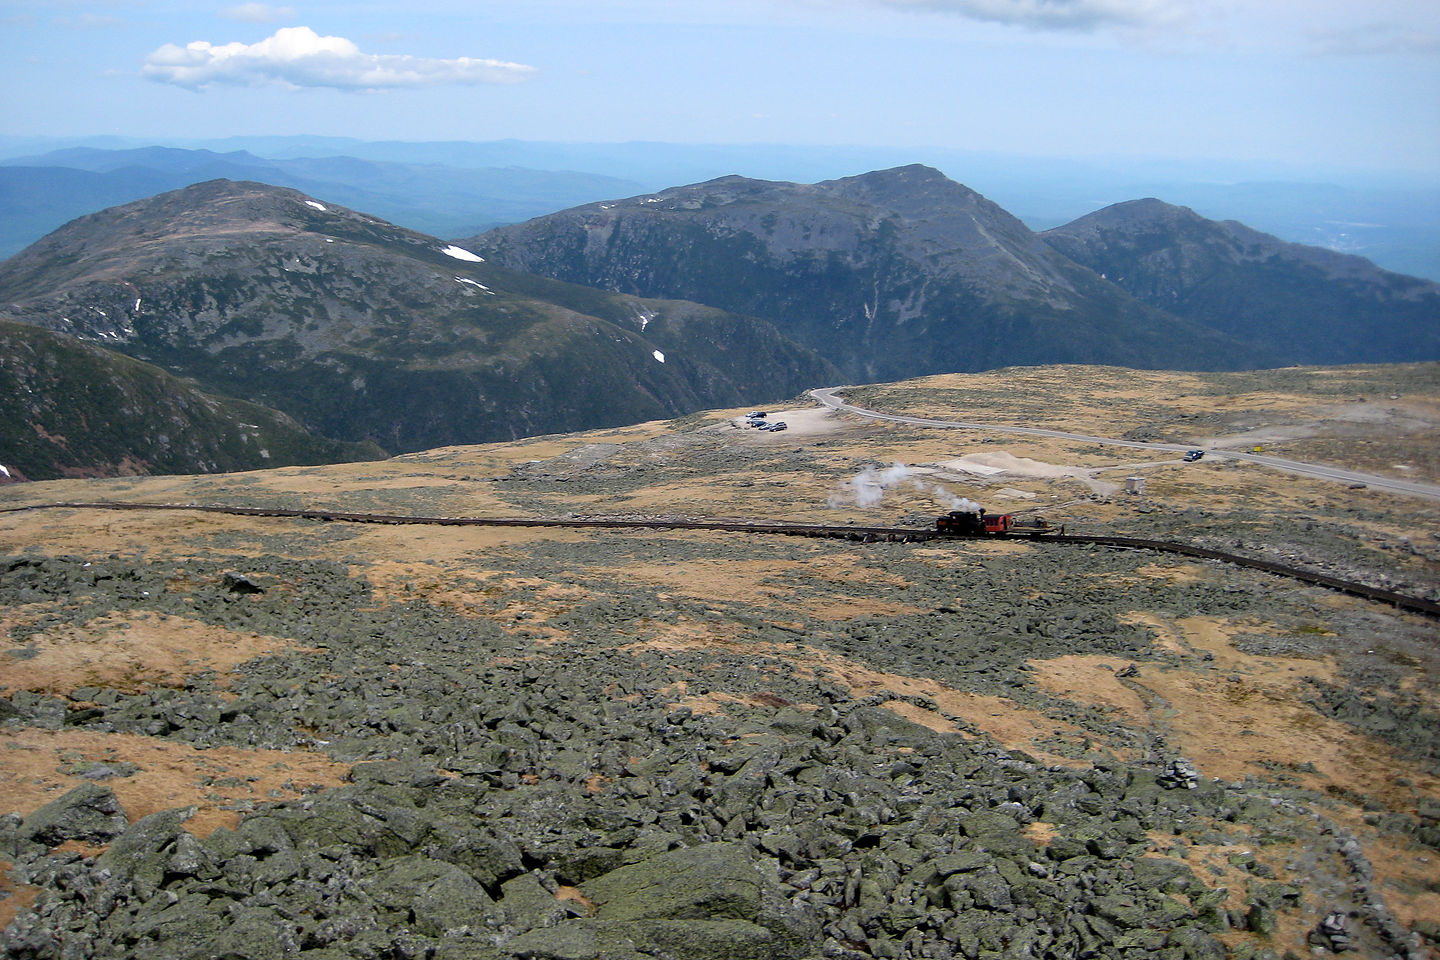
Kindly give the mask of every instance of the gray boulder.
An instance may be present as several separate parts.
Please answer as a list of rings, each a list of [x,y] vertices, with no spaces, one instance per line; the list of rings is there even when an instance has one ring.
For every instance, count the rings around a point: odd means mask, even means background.
[[[651,960],[656,957],[677,960],[780,960],[796,956],[770,929],[744,920],[639,920],[615,921],[577,919],[549,928],[536,929],[510,941],[504,948],[508,956],[524,960]]]
[[[597,918],[609,920],[671,919],[757,919],[762,903],[762,879],[746,846],[736,843],[712,843],[673,851],[610,872],[583,884],[584,893],[597,905]]]
[[[95,783],[83,783],[25,817],[20,829],[21,839],[53,847],[70,839],[91,843],[106,843],[123,834],[130,825],[124,811],[112,789]]]
[[[416,932],[426,936],[442,938],[451,930],[482,925],[486,917],[494,911],[494,902],[481,885],[462,869],[452,864],[418,855],[399,858],[385,865],[379,873],[365,882],[366,891],[378,906],[407,917],[409,924]]]

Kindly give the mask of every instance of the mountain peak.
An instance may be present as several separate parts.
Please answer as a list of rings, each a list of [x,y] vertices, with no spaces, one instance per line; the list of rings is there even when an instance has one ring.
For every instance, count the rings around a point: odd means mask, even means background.
[[[1106,229],[1124,229],[1149,228],[1167,225],[1198,225],[1210,222],[1190,208],[1173,204],[1151,197],[1115,203],[1082,217],[1056,230],[1073,231],[1095,228]]]
[[[346,208],[320,202],[297,190],[252,181],[212,179],[81,217],[69,222],[5,263],[12,283],[26,288],[29,276],[40,277],[55,260],[89,263],[92,270],[107,261],[131,269],[151,256],[168,256],[171,241],[185,241],[195,250],[217,250],[242,238],[245,243],[266,236],[320,235],[361,237],[376,241],[395,241],[420,235]]]
[[[240,396],[285,412],[315,435],[346,441],[371,441],[393,452],[663,418],[706,408],[772,401],[837,377],[834,367],[762,321],[692,304],[646,301],[504,272],[458,245],[289,190],[246,181],[211,180],[74,221],[0,266],[0,302],[15,319],[125,353],[190,377],[214,394]]]
[[[1003,209],[961,183],[957,183],[935,168],[914,163],[816,184],[816,188],[845,198],[889,210],[908,220],[926,220],[957,213],[995,225],[1014,236],[1028,235],[1031,231]]]
[[[880,170],[871,171],[847,178],[840,181],[905,184],[909,186],[945,183],[954,183],[938,169],[919,163],[913,163]]]
[[[1440,357],[1440,285],[1383,271],[1365,259],[1321,248],[1288,243],[1234,221],[1212,221],[1188,208],[1148,198],[1113,205],[1041,234],[1045,241],[1071,259],[1094,270],[1141,301],[1174,314],[1199,321],[1241,339],[1284,344],[1284,361],[1306,363],[1378,362]]]
[[[1012,215],[979,194],[920,163],[810,185],[728,177],[645,197],[565,211],[462,241],[498,264],[559,279],[633,294],[696,301],[772,321],[795,340],[832,358],[851,379],[876,380],[1021,362],[1116,360],[1164,365],[1205,357],[1215,364],[1225,351],[1209,331],[1181,323],[1178,328],[1060,255]]]

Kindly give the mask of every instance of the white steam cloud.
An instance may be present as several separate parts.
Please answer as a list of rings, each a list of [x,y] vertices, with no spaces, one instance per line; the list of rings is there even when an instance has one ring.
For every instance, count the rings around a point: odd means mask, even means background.
[[[887,467],[869,467],[850,479],[842,482],[826,501],[831,509],[839,509],[851,506],[868,509],[878,504],[883,498],[887,489],[906,487],[935,497],[948,505],[949,510],[977,513],[982,509],[981,505],[970,499],[956,496],[939,485],[921,479],[905,464],[897,462]]]
[[[320,36],[306,26],[281,29],[271,36],[252,45],[236,42],[220,45],[198,40],[183,47],[168,43],[147,56],[142,72],[146,78],[191,89],[201,89],[214,84],[253,85],[273,84],[295,88],[321,87],[345,90],[374,90],[452,84],[517,83],[535,72],[533,67],[494,60],[469,58],[441,59],[363,53],[351,40],[336,36]]]

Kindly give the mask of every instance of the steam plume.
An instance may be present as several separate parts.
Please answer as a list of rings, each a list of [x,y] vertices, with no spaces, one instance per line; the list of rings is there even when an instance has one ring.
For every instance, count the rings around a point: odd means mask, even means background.
[[[842,482],[831,494],[827,501],[829,508],[838,509],[853,505],[862,509],[868,509],[878,504],[883,498],[887,489],[904,486],[931,495],[948,504],[948,510],[977,513],[981,510],[980,504],[966,498],[956,496],[937,484],[916,477],[908,466],[899,462],[886,467],[868,467],[854,477]]]

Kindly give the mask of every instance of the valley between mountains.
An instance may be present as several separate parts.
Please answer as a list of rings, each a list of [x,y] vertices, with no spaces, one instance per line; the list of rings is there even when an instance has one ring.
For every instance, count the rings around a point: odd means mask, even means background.
[[[872,544],[675,530],[616,531],[374,526],[197,514],[68,510],[0,512],[0,611],[9,646],[0,652],[5,952],[6,957],[434,958],[438,960],[836,958],[1433,956],[1440,941],[1440,703],[1434,621],[1259,573],[1148,553],[1007,540]],[[605,430],[419,451],[387,460],[209,475],[62,480],[6,486],[3,507],[59,501],[206,503],[437,515],[705,517],[924,526],[960,498],[1089,530],[1206,543],[1429,597],[1440,596],[1440,542],[1434,503],[1207,458],[1194,463],[1056,438],[931,429],[828,412],[805,397],[769,409],[793,429],[769,434],[743,425],[744,406]],[[898,415],[1050,424],[1076,433],[1237,444],[1435,483],[1440,381],[1434,363],[1193,374],[1072,365],[960,374],[846,390],[846,399]],[[1117,480],[1139,473],[1145,494],[1124,496]]]

